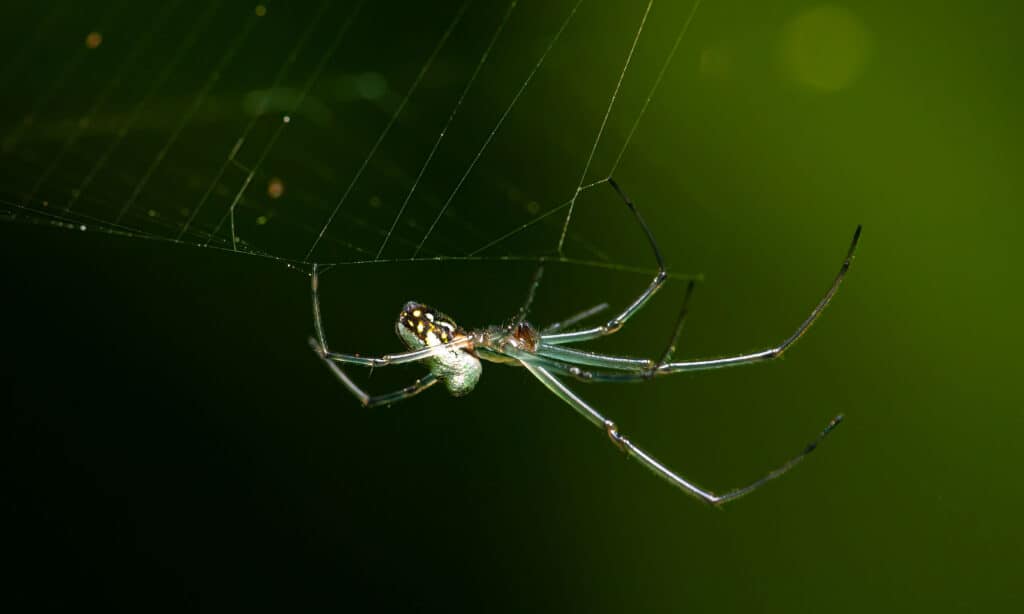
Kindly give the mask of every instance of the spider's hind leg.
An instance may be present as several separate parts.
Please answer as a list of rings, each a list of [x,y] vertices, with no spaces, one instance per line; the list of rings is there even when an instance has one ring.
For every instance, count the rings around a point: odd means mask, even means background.
[[[310,338],[309,343],[311,347],[347,390],[355,396],[364,407],[372,407],[394,403],[410,398],[432,386],[439,381],[434,374],[428,374],[420,378],[410,385],[392,392],[375,395],[369,394],[354,382],[340,366],[330,359],[326,351],[315,339]]]

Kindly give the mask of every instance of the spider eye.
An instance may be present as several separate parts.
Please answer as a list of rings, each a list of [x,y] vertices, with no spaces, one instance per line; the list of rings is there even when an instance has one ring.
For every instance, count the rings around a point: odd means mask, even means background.
[[[396,323],[396,332],[409,348],[417,348],[448,343],[461,331],[451,318],[431,307],[413,301],[405,303]]]

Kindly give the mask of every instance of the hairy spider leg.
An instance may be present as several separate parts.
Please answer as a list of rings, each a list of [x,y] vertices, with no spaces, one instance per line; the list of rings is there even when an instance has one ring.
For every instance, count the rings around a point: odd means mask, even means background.
[[[785,463],[749,485],[719,494],[701,488],[690,481],[674,472],[652,456],[638,447],[620,433],[615,423],[603,416],[579,397],[561,381],[542,366],[523,362],[524,366],[553,393],[569,405],[594,425],[605,430],[612,442],[618,447],[661,478],[690,495],[716,506],[735,500],[759,488],[768,482],[781,476],[798,464],[810,453],[815,450],[820,443],[843,419],[842,414],[833,418],[814,440],[805,447],[802,452]]]

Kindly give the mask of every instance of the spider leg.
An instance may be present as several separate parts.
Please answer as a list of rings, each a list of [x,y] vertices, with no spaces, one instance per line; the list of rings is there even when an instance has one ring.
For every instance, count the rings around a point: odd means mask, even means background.
[[[575,366],[586,366],[617,371],[640,372],[649,372],[656,368],[658,363],[650,359],[611,355],[541,343],[534,353],[518,358],[529,361],[549,359],[570,367]]]
[[[535,271],[525,300],[518,312],[515,321],[516,324],[522,323],[526,319],[535,297],[537,289],[539,288],[544,271],[544,266],[542,262]]]
[[[527,317],[542,279],[544,271],[544,266],[542,262],[537,268],[534,273],[525,301],[519,310],[515,321],[517,324],[523,322]],[[542,332],[546,333],[565,328],[594,315],[608,308],[608,303],[602,303],[578,313],[564,320],[548,326]]]
[[[465,348],[473,345],[473,340],[468,337],[459,337],[453,341],[443,344],[436,345],[401,353],[384,355],[379,357],[370,357],[353,354],[347,354],[324,350],[323,355],[325,359],[344,364],[352,364],[367,367],[380,367],[406,364],[423,360],[448,352],[453,348]]]
[[[390,354],[379,357],[368,357],[352,354],[339,353],[330,351],[327,344],[322,319],[319,298],[319,278],[318,265],[314,263],[312,267],[311,280],[311,290],[315,332],[319,347],[318,352],[323,358],[336,362],[371,367],[378,367],[410,363],[433,357],[458,347],[468,347],[473,345],[473,339],[466,337],[459,337],[447,343],[395,354]]]
[[[551,324],[544,328],[541,332],[546,335],[562,329],[567,328],[581,321],[604,311],[609,307],[609,303],[601,303],[571,316],[562,321]]]
[[[648,380],[653,377],[675,373],[707,370],[741,365],[777,359],[804,334],[818,318],[834,297],[852,262],[861,231],[859,225],[855,232],[845,259],[831,285],[825,294],[809,315],[791,335],[778,345],[761,351],[717,358],[669,362],[672,353],[685,316],[685,308],[681,315],[675,334],[661,361],[655,364],[649,362],[645,368],[641,359],[613,356],[554,346],[543,340],[536,352],[536,356],[553,359],[560,362],[628,372],[618,373],[589,372],[578,368],[570,370],[569,374],[583,381],[602,382],[635,382]]]
[[[637,446],[620,433],[616,424],[603,416],[580,398],[569,388],[542,366],[523,362],[524,366],[553,393],[593,424],[604,430],[615,445],[660,477],[688,494],[716,506],[739,498],[759,488],[768,482],[779,477],[791,469],[818,446],[821,441],[842,421],[842,414],[833,418],[821,433],[796,456],[751,484],[719,494],[703,489],[669,469],[665,465]]]
[[[673,333],[669,343],[662,355],[659,364],[663,364],[670,361],[676,349],[678,341],[685,323],[689,310],[689,304],[694,288],[695,283],[691,280],[688,284]]]
[[[393,392],[376,395],[370,395],[353,382],[341,368],[326,355],[321,345],[314,339],[310,338],[309,342],[312,348],[337,378],[360,402],[365,407],[371,407],[389,404],[411,398],[440,381],[432,374],[428,374],[418,380],[413,384]]]
[[[838,290],[852,262],[861,232],[862,227],[858,225],[853,236],[846,256],[838,272],[826,293],[808,316],[793,333],[781,343],[771,348],[757,352],[711,359],[671,362],[665,362],[657,367],[657,374],[665,374],[677,372],[705,370],[746,364],[779,358],[788,348],[801,338],[818,318],[829,304]]]
[[[659,271],[644,291],[627,307],[620,313],[602,325],[577,331],[541,335],[542,341],[549,344],[561,344],[581,342],[612,334],[616,332],[651,299],[664,283],[668,276],[660,250],[652,232],[632,201],[612,178],[608,178],[608,182],[627,206],[644,232],[651,247],[658,265]]]
[[[549,358],[560,363],[560,367],[569,368],[568,374],[583,379],[592,380],[594,374],[583,372],[579,369],[571,368],[577,366],[589,366],[620,371],[631,371],[645,373],[649,380],[657,366],[668,363],[675,350],[689,310],[689,304],[695,284],[691,281],[688,285],[680,312],[670,340],[658,362],[648,359],[610,355],[554,345],[543,341],[533,354],[534,357]]]

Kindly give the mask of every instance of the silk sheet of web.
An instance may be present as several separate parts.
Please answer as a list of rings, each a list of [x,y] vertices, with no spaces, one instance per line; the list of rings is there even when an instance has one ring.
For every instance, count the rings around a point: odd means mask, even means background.
[[[625,160],[653,100],[680,49],[700,2],[570,2],[333,3],[286,4],[215,0],[201,5],[173,0],[162,4],[59,2],[22,5],[6,20],[0,82],[10,94],[0,131],[0,214],[4,221],[45,224],[63,229],[190,245],[277,260],[303,270],[313,263],[354,264],[448,260],[559,261],[624,270],[653,270],[653,265],[627,265],[606,254],[606,235],[579,230],[580,209]],[[625,226],[628,214],[611,215],[611,201],[598,214]]]

